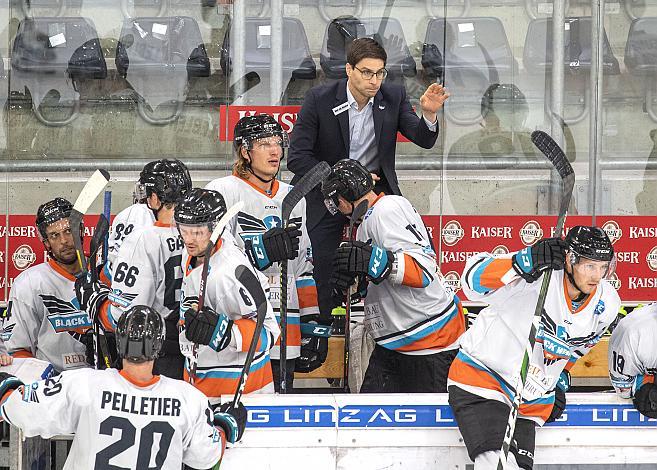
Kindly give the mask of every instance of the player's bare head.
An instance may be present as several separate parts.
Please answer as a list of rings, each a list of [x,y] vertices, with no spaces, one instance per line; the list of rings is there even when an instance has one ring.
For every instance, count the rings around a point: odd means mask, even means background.
[[[361,164],[354,160],[344,159],[339,161],[333,166],[329,175],[322,184],[321,190],[324,198],[325,205],[331,214],[335,215],[340,212],[346,215],[352,212],[354,203],[368,194],[374,187],[374,182],[371,173]]]
[[[569,230],[565,240],[567,250],[566,265],[566,274],[569,282],[577,289],[584,294],[589,294],[594,291],[601,279],[605,278],[615,270],[616,260],[612,244],[608,236],[601,228],[592,226],[575,226]]]
[[[374,97],[378,92],[387,74],[385,67],[387,59],[387,55],[384,48],[375,40],[371,38],[358,38],[349,45],[347,53],[347,62],[345,66],[346,73],[349,81],[349,89],[356,99],[368,99]]]
[[[138,305],[131,308],[123,313],[118,321],[116,331],[118,353],[119,357],[132,363],[140,363],[156,360],[161,349],[165,338],[165,329],[163,317],[156,311],[149,306]]]
[[[133,199],[142,200],[149,203],[149,207],[155,211],[157,217],[157,212],[164,205],[171,207],[184,197],[187,192],[192,188],[192,181],[188,170],[185,164],[179,160],[175,159],[162,159],[147,163],[141,171],[138,185],[137,185]],[[152,198],[153,194],[157,196],[157,203]]]
[[[69,223],[69,219],[73,206],[69,201],[60,197],[58,197],[39,206],[37,211],[35,223],[37,227],[39,235],[50,256],[62,264],[73,264],[76,260],[76,253]]]
[[[192,188],[175,208],[174,217],[175,222],[188,252],[192,256],[198,256],[202,255],[208,244],[213,230],[216,224],[227,212],[226,204],[222,195],[217,191],[198,188]]]
[[[278,174],[280,163],[284,156],[284,149],[289,147],[289,137],[278,122],[270,115],[264,115],[246,116],[240,119],[235,126],[233,143],[236,156],[234,170],[240,177],[248,179],[251,174],[255,176],[264,182],[270,182]]]

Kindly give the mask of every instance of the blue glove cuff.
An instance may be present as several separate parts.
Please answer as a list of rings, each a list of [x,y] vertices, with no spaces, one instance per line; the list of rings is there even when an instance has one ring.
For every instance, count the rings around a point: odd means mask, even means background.
[[[246,248],[250,259],[255,266],[260,270],[265,269],[272,264],[269,259],[263,243],[263,234],[249,236]]]
[[[369,276],[374,279],[377,279],[383,275],[388,264],[388,251],[373,245],[371,246],[372,250],[369,262],[368,271]]]
[[[525,273],[530,273],[533,269],[533,263],[531,251],[531,247],[527,247],[517,252],[514,256],[515,265]]]
[[[222,412],[216,412],[214,416],[214,424],[220,426],[225,432],[227,441],[231,443],[235,443],[239,434],[239,428],[238,424],[236,420],[231,414]]]
[[[560,375],[559,379],[558,380],[557,385],[561,390],[565,392],[569,389],[570,385],[570,376],[569,372],[564,370]]]
[[[231,326],[231,322],[225,314],[221,313],[220,312],[217,324],[213,333],[212,338],[209,345],[212,349],[218,352],[224,349],[227,345],[227,340],[231,337],[226,335]]]

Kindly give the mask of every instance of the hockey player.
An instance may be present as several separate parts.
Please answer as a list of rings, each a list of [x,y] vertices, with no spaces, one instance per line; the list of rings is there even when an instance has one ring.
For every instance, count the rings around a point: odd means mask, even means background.
[[[275,311],[279,311],[280,299],[280,266],[274,263],[287,259],[292,260],[289,266],[288,294],[287,341],[287,387],[292,388],[296,360],[301,351],[300,317],[315,319],[318,315],[317,293],[313,276],[312,252],[305,224],[306,212],[305,199],[292,210],[290,225],[284,229],[281,220],[282,200],[293,187],[276,179],[288,140],[287,134],[273,117],[268,115],[245,116],[236,123],[234,131],[234,149],[236,154],[233,175],[211,181],[205,188],[219,191],[229,207],[241,199],[246,205],[230,225],[230,230],[239,246],[245,250],[253,265],[267,276],[270,287],[270,300]],[[278,393],[280,384],[280,343],[271,350],[274,385]]]
[[[593,347],[616,316],[621,303],[615,290],[604,278],[613,270],[614,256],[612,244],[604,231],[596,227],[575,226],[568,232],[565,241],[559,238],[542,239],[532,246],[508,255],[477,254],[468,260],[461,278],[464,292],[470,300],[489,303],[461,339],[460,350],[450,369],[448,386],[449,402],[476,470],[496,469],[513,398],[519,383],[520,370],[544,273],[549,268],[553,269],[540,325],[531,357],[512,443],[508,458],[508,468],[532,469],[535,443],[535,427],[559,418],[566,405],[565,393],[570,383],[569,371],[575,362]]]
[[[616,392],[623,398],[631,398],[637,410],[648,418],[657,418],[657,386],[654,379],[657,374],[657,303],[653,303],[634,310],[628,315],[619,321],[611,336],[608,351],[608,361],[610,378]]]
[[[376,194],[372,191],[374,184],[370,172],[357,161],[345,159],[337,162],[321,187],[326,206],[334,216],[338,211],[348,216],[361,201],[367,200],[369,207],[356,233],[356,241],[344,243],[336,250],[332,282],[343,296],[356,276],[359,280],[359,290],[365,298],[365,325],[376,342],[360,392],[446,392],[447,371],[458,349],[458,339],[465,329],[465,319],[458,297],[444,285],[436,264],[436,258],[429,236],[420,216],[407,199],[400,196]],[[364,285],[369,282],[369,287],[365,290]]]
[[[57,372],[87,366],[85,339],[84,333],[91,327],[90,317],[81,309],[75,295],[74,284],[76,275],[80,269],[68,220],[73,205],[65,199],[58,197],[41,205],[37,210],[36,221],[37,232],[49,256],[48,261],[29,268],[20,274],[15,280],[9,295],[7,311],[3,325],[3,339],[10,354],[16,357],[34,357],[51,363]]]
[[[180,347],[187,360],[185,364],[185,379],[190,380],[215,403],[222,394],[231,394],[235,392],[255,329],[256,305],[246,289],[235,277],[236,268],[242,265],[254,270],[245,254],[236,246],[232,236],[224,234],[218,241],[209,260],[205,259],[205,251],[209,244],[212,230],[228,209],[221,194],[215,191],[195,188],[190,191],[182,202],[176,207],[175,220],[185,245],[182,268],[184,273],[181,302],[181,320]],[[267,311],[257,350],[250,367],[244,393],[258,392],[269,393],[274,392],[269,352],[280,333],[270,302],[267,302]],[[199,289],[203,264],[210,262],[205,291],[204,306],[197,312]],[[256,271],[265,292],[269,291],[265,276]],[[195,345],[199,345],[197,354],[194,354]]]
[[[137,229],[125,238],[116,257],[111,280],[112,296],[107,286],[82,278],[76,282],[76,289],[81,306],[94,318],[100,319],[106,331],[113,330],[120,315],[132,305],[147,305],[164,314],[166,325],[166,339],[162,348],[162,355],[155,361],[155,373],[182,380],[184,359],[180,351],[178,340],[179,302],[182,279],[181,265],[183,246],[182,240],[172,224],[174,211],[177,203],[191,188],[192,183],[187,168],[181,161],[164,159],[151,162],[145,166],[140,175],[140,183],[149,208],[156,215],[156,223]]]
[[[110,277],[112,271],[111,267],[123,241],[127,236],[138,228],[151,226],[157,220],[154,211],[147,205],[147,197],[145,185],[146,181],[142,180],[143,173],[155,162],[150,162],[145,165],[133,190],[133,204],[119,212],[113,219],[110,230],[108,240],[108,249],[106,271],[107,276]]]
[[[205,396],[187,383],[153,374],[153,365],[164,339],[164,322],[157,312],[147,306],[135,306],[123,314],[118,322],[117,331],[119,355],[122,359],[123,369],[67,371],[56,377],[26,385],[12,375],[0,373],[1,416],[5,421],[22,429],[27,436],[41,436],[45,438],[61,434],[75,434],[64,469],[155,468],[166,470],[180,470],[183,464],[196,468],[211,468],[221,460],[227,442],[236,442],[244,431],[246,420],[246,410],[241,404],[236,408],[223,407],[219,412],[213,413]]]

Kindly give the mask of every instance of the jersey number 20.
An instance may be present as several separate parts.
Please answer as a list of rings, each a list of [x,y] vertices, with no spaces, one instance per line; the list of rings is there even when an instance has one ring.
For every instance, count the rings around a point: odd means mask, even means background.
[[[138,454],[135,468],[142,469],[156,470],[161,469],[166,459],[171,441],[175,431],[169,423],[162,421],[154,421],[143,427],[140,433]],[[103,435],[112,436],[115,429],[121,432],[120,439],[97,453],[94,468],[98,470],[128,470],[132,467],[120,467],[110,464],[110,460],[135,445],[136,429],[128,419],[114,416],[110,416],[101,423],[99,433]],[[151,455],[155,433],[160,435],[158,450],[154,460],[155,467],[150,467]]]

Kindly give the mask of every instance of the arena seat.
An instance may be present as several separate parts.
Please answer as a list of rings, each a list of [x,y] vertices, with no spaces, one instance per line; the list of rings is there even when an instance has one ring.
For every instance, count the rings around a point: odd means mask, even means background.
[[[426,76],[444,83],[450,90],[451,96],[445,107],[446,116],[453,122],[460,125],[471,125],[481,120],[480,106],[481,100],[485,91],[491,84],[511,82],[517,65],[512,53],[503,24],[497,17],[460,17],[451,19],[437,18],[431,19],[428,24],[422,51],[422,65]],[[464,108],[470,111],[466,117],[463,112]]]
[[[316,78],[317,73],[316,66],[311,56],[308,40],[303,25],[297,18],[283,18],[283,74],[292,78],[312,80]],[[271,20],[267,18],[246,18],[245,23],[246,44],[245,65],[247,72],[255,72],[259,74],[266,74],[271,68]],[[222,47],[220,63],[224,75],[228,76],[231,69],[231,56],[233,52],[230,39],[230,28],[227,28]]]
[[[79,114],[79,95],[75,82],[84,79],[104,79],[107,75],[107,67],[96,29],[91,19],[79,17],[37,17],[23,19],[18,27],[12,50],[11,65],[13,84],[27,88],[31,94],[34,113],[41,122],[49,126],[64,126],[73,121]],[[60,103],[68,101],[73,103],[71,114],[65,119],[45,118],[40,109],[41,102],[52,89],[59,94]]]
[[[162,125],[175,121],[180,115],[185,100],[189,77],[208,77],[210,73],[210,63],[196,19],[184,16],[173,17],[141,17],[129,19],[124,22],[116,52],[115,62],[118,73],[126,79],[138,95],[138,112],[143,119],[151,124]],[[169,117],[154,117],[147,109],[147,104],[153,110],[163,102],[171,102],[177,107]]]
[[[657,74],[657,17],[642,17],[634,20],[630,27],[626,44],[624,60],[628,71],[633,75],[644,77],[647,81],[645,102],[644,103],[645,109],[653,121],[657,122],[657,111],[652,103],[655,92],[655,83],[654,79]]]
[[[336,18],[330,22],[325,33],[322,48],[320,54],[320,65],[328,78],[337,79],[346,77],[345,67],[346,63],[346,48],[353,39],[364,37],[371,37],[377,40],[386,50],[388,56],[386,68],[392,77],[414,77],[417,73],[417,67],[408,47],[400,22],[395,18],[383,18],[379,17],[363,18],[358,18],[351,16]]]

